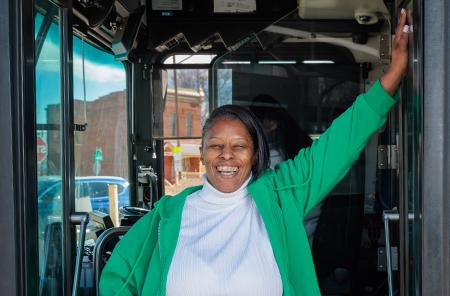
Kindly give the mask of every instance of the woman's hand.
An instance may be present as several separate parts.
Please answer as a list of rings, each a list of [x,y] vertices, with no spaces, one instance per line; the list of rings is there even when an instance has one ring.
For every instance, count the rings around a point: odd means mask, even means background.
[[[406,9],[402,9],[398,22],[395,35],[392,46],[392,50],[391,63],[387,71],[380,79],[381,84],[386,91],[392,96],[393,96],[397,89],[406,71],[408,63],[408,43],[409,35],[412,30],[412,25],[411,27],[407,25],[408,12]]]

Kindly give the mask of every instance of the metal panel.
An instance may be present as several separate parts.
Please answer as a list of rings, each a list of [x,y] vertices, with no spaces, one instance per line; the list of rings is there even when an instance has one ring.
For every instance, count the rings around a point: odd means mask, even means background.
[[[72,291],[72,281],[74,273],[75,264],[76,240],[75,227],[70,220],[71,214],[75,212],[75,190],[74,186],[75,182],[74,155],[74,144],[73,83],[73,55],[72,16],[72,1],[65,1],[66,7],[61,8],[60,18],[61,28],[61,77],[62,103],[61,112],[62,116],[61,121],[63,125],[62,134],[62,167],[63,171],[62,176],[63,205],[64,251],[64,258],[63,262],[64,270],[64,286],[63,290],[66,295],[70,295]]]
[[[12,69],[10,48],[12,41],[10,40],[11,20],[9,14],[11,1],[0,1],[0,50],[2,53],[2,59],[0,59],[0,68],[2,75],[0,82],[0,95],[2,98],[0,101],[0,121],[2,140],[0,143],[0,165],[2,169],[0,171],[0,186],[2,193],[0,196],[0,203],[3,205],[0,208],[0,232],[2,235],[2,242],[0,245],[0,266],[8,266],[8,268],[0,268],[0,290],[7,295],[17,295],[21,285],[17,281],[16,273],[17,273],[15,258],[17,257],[18,251],[15,247],[16,226],[14,222],[17,215],[14,209],[14,204],[15,188],[13,184],[14,177],[13,144],[13,121],[11,83],[12,78],[10,74]]]
[[[423,204],[423,236],[422,295],[431,295],[450,296],[450,242],[449,238],[450,232],[450,193],[449,187],[450,173],[450,137],[448,136],[450,128],[450,94],[449,72],[450,62],[449,56],[450,34],[450,3],[446,0],[424,1],[424,113],[424,145]]]
[[[34,32],[33,3],[20,1],[1,1],[0,6],[1,15],[0,44],[2,55],[0,62],[2,73],[2,78],[0,84],[1,98],[0,107],[2,134],[2,140],[0,145],[1,161],[0,189],[2,187],[0,214],[0,228],[2,239],[0,246],[0,266],[4,267],[0,270],[0,287],[2,295],[32,295],[37,293],[37,246],[36,242],[37,232],[36,201],[36,153],[34,90]]]

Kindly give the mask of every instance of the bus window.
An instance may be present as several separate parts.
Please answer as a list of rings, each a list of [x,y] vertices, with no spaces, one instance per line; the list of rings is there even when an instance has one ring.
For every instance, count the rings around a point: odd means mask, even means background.
[[[128,174],[128,157],[126,91],[125,69],[122,63],[115,60],[113,55],[99,49],[88,43],[82,38],[74,36],[73,41],[74,79],[74,120],[76,124],[85,125],[85,130],[76,132],[74,137],[75,165],[76,181],[87,186],[92,190],[77,193],[90,194],[86,196],[76,195],[76,211],[88,211],[97,210],[109,213],[108,184],[115,185],[126,189],[120,191],[118,196],[119,206],[129,205]]]
[[[62,143],[61,134],[62,130],[61,109],[62,98],[60,85],[61,73],[60,69],[61,65],[60,50],[61,46],[60,31],[60,25],[58,19],[58,8],[47,1],[38,11],[35,18],[36,46],[35,50],[36,56],[36,65],[35,69],[36,81],[36,116],[37,154],[36,159],[37,163],[38,201],[38,236],[39,266],[39,295],[62,294],[63,280],[62,259],[55,258],[62,258],[62,201],[62,163],[61,159],[62,151]]]
[[[215,55],[175,55],[165,59],[164,64],[173,66],[167,70],[168,76],[167,89],[164,102],[162,118],[155,125],[155,137],[163,140],[164,150],[164,184],[165,194],[173,195],[190,186],[202,184],[202,176],[205,170],[200,160],[201,128],[209,113],[208,82],[208,71],[207,67],[199,68],[194,66],[190,69],[176,69],[176,65],[200,64],[207,65],[212,61]]]

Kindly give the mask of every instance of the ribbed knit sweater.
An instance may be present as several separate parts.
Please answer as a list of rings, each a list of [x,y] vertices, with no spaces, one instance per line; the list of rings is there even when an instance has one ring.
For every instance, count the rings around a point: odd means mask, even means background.
[[[247,185],[250,178],[236,191],[231,193],[223,193],[218,191],[209,183],[205,176],[203,189],[189,195],[183,209],[181,227],[174,256],[168,274],[166,290],[166,295],[171,296],[183,295],[187,296],[244,295],[275,296],[283,294],[282,282],[265,226],[254,202],[247,192]]]

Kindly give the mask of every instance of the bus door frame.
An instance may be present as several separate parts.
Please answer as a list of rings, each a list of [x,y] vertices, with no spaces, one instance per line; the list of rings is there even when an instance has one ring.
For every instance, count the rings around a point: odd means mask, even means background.
[[[0,211],[1,222],[0,227],[1,238],[0,255],[0,286],[4,295],[27,295],[37,291],[38,276],[37,256],[37,233],[36,172],[35,91],[34,66],[34,32],[33,1],[0,1],[0,45],[2,56],[0,60],[0,67],[2,74],[0,81],[0,122],[2,130],[2,141],[0,141],[0,161],[1,169],[0,186],[2,193],[0,197],[1,204]]]
[[[447,0],[426,1],[422,0],[423,12],[423,80],[424,124],[423,129],[424,139],[423,183],[422,228],[423,232],[422,251],[422,295],[435,295],[450,296],[450,195],[449,191],[450,175],[450,144],[449,140],[450,122],[450,85],[449,81],[450,69],[449,49],[450,41],[450,6]]]

